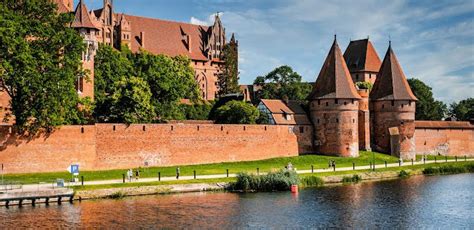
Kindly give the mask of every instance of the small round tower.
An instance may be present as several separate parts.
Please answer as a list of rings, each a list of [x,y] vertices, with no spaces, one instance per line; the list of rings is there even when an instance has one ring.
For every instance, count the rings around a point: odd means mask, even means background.
[[[411,90],[400,65],[390,45],[389,46],[376,80],[373,89],[370,94],[370,111],[372,124],[373,148],[377,151],[387,153],[405,159],[415,159],[415,141],[414,137],[415,129],[415,111],[417,99]]]
[[[348,157],[355,157],[359,156],[358,121],[359,100],[361,99],[356,90],[339,47],[335,39],[316,81],[312,92],[309,97],[310,103],[310,116],[315,129],[314,135],[314,147],[316,152],[320,154]]]

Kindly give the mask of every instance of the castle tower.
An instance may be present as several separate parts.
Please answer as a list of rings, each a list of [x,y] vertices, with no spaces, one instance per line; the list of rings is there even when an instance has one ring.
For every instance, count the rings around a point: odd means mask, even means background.
[[[124,14],[122,14],[120,19],[119,22],[119,37],[116,39],[119,40],[119,48],[123,45],[129,46],[128,47],[130,50],[131,48],[131,24],[126,18]]]
[[[98,30],[92,22],[86,6],[81,0],[78,5],[75,11],[75,16],[74,20],[71,24],[71,28],[75,29],[79,32],[83,39],[86,45],[86,49],[82,56],[82,62],[83,68],[89,72],[89,76],[79,76],[77,81],[77,85],[76,87],[78,92],[81,97],[90,97],[92,100],[94,97],[94,57],[97,51],[98,45],[95,33]]]
[[[381,65],[381,61],[375,49],[367,37],[366,39],[351,41],[348,46],[344,54],[344,59],[346,60],[346,64],[351,74],[351,76],[354,82],[369,82],[373,84],[376,80],[376,76],[379,70]]]
[[[412,92],[400,65],[390,45],[389,45],[380,70],[370,95],[370,106],[372,125],[373,148],[377,151],[386,153],[390,153],[403,159],[415,159],[415,142],[414,138],[415,126],[415,104],[417,99]]]
[[[323,154],[348,157],[356,157],[359,155],[358,124],[358,114],[360,97],[357,92],[339,47],[335,39],[323,65],[309,98],[310,102],[310,116],[315,128],[314,146],[316,151]]]
[[[219,14],[218,12],[215,17],[215,21],[213,26],[211,28],[206,49],[208,54],[209,59],[218,59],[222,58],[222,53],[224,46],[226,43],[225,30],[220,19]]]

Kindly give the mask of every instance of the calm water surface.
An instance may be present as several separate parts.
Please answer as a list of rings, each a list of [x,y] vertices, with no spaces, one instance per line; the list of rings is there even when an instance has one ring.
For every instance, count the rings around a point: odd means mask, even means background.
[[[363,183],[354,185],[307,189],[301,190],[297,197],[289,192],[244,194],[224,193],[200,193],[158,196],[131,197],[120,200],[108,200],[86,201],[81,203],[45,206],[0,208],[0,229],[36,228],[87,229],[95,228],[104,229],[142,229],[165,228],[214,229],[278,229],[331,228],[351,228],[442,229],[474,229],[474,174],[461,174],[459,175],[424,177],[420,176],[402,180]]]

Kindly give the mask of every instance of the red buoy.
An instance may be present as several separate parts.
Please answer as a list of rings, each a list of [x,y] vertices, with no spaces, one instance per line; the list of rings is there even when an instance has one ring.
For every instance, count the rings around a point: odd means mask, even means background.
[[[291,185],[291,192],[294,193],[298,193],[298,185]]]

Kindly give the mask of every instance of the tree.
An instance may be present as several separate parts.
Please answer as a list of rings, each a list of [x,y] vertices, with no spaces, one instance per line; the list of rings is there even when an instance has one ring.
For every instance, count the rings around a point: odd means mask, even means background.
[[[302,77],[289,66],[280,66],[269,73],[265,76],[260,76],[255,79],[254,83],[262,88],[258,91],[256,96],[257,101],[261,99],[274,99],[305,100],[311,91],[312,88],[310,84],[302,82]]]
[[[144,51],[133,55],[133,64],[135,68],[135,72],[137,76],[147,81],[150,87],[152,94],[151,101],[156,113],[160,120],[179,119],[183,117],[182,111],[179,108],[179,103],[180,99],[187,98],[193,101],[197,101],[199,97],[199,90],[196,82],[194,78],[194,71],[190,65],[190,61],[187,57],[179,56],[173,58],[163,55],[154,55]]]
[[[131,77],[134,72],[134,68],[125,53],[121,53],[109,46],[100,44],[95,59],[95,65],[94,69],[95,73],[94,91],[95,97],[95,105],[94,115],[99,122],[110,122],[111,120],[112,113],[111,109],[114,102],[111,96],[117,91],[116,87],[116,83],[122,79]]]
[[[156,117],[155,112],[150,100],[152,96],[149,85],[143,79],[136,77],[121,77],[121,79],[114,83],[116,90],[111,97],[112,103],[110,110],[111,112],[110,117],[112,122],[124,122],[129,124],[134,123],[148,123],[153,121]]]
[[[73,18],[71,14],[57,14],[56,4],[49,1],[3,0],[0,4],[0,82],[11,99],[10,103],[19,133],[33,135],[43,130],[50,130],[59,125],[74,123],[80,123],[82,119],[78,106],[79,99],[75,88],[77,77],[85,74],[81,67],[81,54],[85,48],[81,37],[75,30],[67,26],[72,22]]]
[[[230,101],[216,110],[216,123],[221,124],[255,124],[260,114],[257,108],[250,104],[243,101],[237,101],[233,100],[235,101]]]
[[[224,66],[223,73],[218,75],[218,82],[219,90],[218,94],[221,96],[226,94],[239,93],[240,89],[238,82],[239,79],[238,74],[238,54],[237,47],[235,43],[229,43],[224,46],[223,53],[223,60],[225,64]]]
[[[185,104],[181,104],[180,107],[182,108],[184,117],[183,118],[183,119],[190,120],[208,120],[209,118],[210,112],[214,105],[214,102],[204,102],[200,103],[195,103],[191,105]]]
[[[435,100],[432,93],[432,88],[427,85],[420,80],[415,78],[412,78],[407,80],[413,92],[418,99],[416,103],[416,109],[415,120],[440,120],[444,118],[447,111],[447,106],[443,102]]]
[[[474,98],[468,98],[464,100],[463,100],[458,103],[452,103],[450,106],[449,115],[454,117],[462,121],[469,121],[474,119]]]

